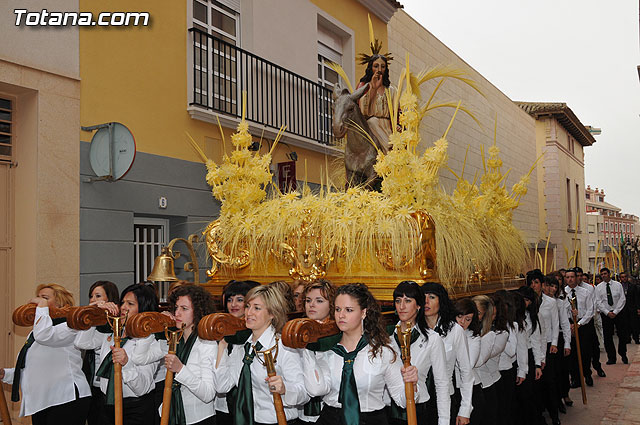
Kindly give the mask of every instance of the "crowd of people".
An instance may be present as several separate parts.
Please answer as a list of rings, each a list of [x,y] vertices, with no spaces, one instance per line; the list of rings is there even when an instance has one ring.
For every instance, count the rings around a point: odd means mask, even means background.
[[[560,413],[569,414],[572,404],[568,389],[581,386],[581,375],[587,387],[595,384],[591,369],[602,379],[607,376],[600,362],[600,339],[606,348],[607,363],[628,362],[626,347],[633,337],[638,344],[639,290],[624,273],[617,282],[606,267],[592,281],[578,267],[545,275],[539,269],[526,273],[526,284],[515,290],[500,290],[492,294],[452,300],[442,284],[402,281],[393,291],[394,312],[384,312],[365,284],[354,283],[335,287],[328,279],[290,285],[280,281],[264,285],[251,281],[232,281],[223,289],[222,304],[224,311],[245,321],[246,329],[220,341],[205,340],[198,335],[198,322],[216,309],[213,297],[199,285],[179,285],[170,291],[168,313],[183,332],[174,355],[160,334],[136,339],[124,334],[119,348],[115,348],[111,328],[94,327],[82,332],[69,328],[63,319],[51,319],[49,308],[73,305],[73,296],[57,284],[40,285],[32,302],[37,305],[33,330],[19,355],[15,368],[0,369],[0,379],[12,385],[12,401],[21,400],[20,416],[31,416],[33,424],[114,424],[114,363],[122,366],[123,408],[124,424],[159,424],[166,371],[174,372],[169,424],[278,424],[273,394],[279,394],[288,424],[316,423],[324,425],[407,424],[407,387],[412,388],[419,425],[514,424],[560,424]],[[152,285],[134,284],[119,292],[115,284],[103,280],[91,286],[89,302],[114,315],[132,315],[158,309],[158,299]],[[321,323],[334,319],[340,332],[297,350],[283,345],[280,333],[293,310]],[[402,333],[410,338],[411,364],[403,364]],[[266,373],[265,349],[275,355],[275,373]],[[576,331],[580,342],[581,368],[576,351]],[[614,347],[614,331],[618,336],[618,348]]]

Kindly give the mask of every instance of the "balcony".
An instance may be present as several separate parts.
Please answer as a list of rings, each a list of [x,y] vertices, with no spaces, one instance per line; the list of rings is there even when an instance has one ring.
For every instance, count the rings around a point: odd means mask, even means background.
[[[332,117],[332,92],[327,88],[225,41],[195,28],[189,28],[192,38],[192,90],[190,106],[190,113],[193,107],[209,111],[238,120],[242,114],[242,92],[247,91],[246,120],[268,130],[277,131],[283,124],[287,125],[286,133],[304,144],[308,144],[312,148],[324,147],[323,151],[331,151],[335,144],[331,129]]]

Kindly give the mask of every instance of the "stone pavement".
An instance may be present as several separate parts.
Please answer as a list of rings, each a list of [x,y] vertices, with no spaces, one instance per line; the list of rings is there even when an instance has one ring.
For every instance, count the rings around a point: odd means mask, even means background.
[[[632,343],[627,346],[630,365],[624,365],[619,358],[615,365],[606,365],[606,355],[603,350],[601,354],[601,362],[608,377],[600,378],[594,373],[594,387],[587,387],[587,405],[583,405],[580,388],[571,390],[570,395],[574,402],[573,407],[568,407],[566,415],[560,414],[562,425],[640,425],[640,345]]]

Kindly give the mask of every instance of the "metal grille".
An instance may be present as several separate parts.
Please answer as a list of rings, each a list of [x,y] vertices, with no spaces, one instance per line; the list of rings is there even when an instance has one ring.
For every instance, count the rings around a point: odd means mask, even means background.
[[[206,33],[198,28],[189,28],[193,38],[193,93],[191,105],[195,105],[239,118],[242,114],[242,92],[247,91],[247,102],[246,119],[277,130],[283,124],[287,124],[287,132],[328,145],[334,145],[332,134],[327,131],[327,123],[331,122],[332,114],[331,105],[332,101],[331,90],[240,48],[222,39]]]
[[[12,162],[13,146],[12,130],[13,128],[13,102],[9,99],[0,97],[0,161],[5,162]]]
[[[168,243],[168,220],[162,219],[144,219],[136,218],[134,222],[134,240],[135,262],[135,282],[145,282],[153,267],[155,258],[161,253],[162,247]]]

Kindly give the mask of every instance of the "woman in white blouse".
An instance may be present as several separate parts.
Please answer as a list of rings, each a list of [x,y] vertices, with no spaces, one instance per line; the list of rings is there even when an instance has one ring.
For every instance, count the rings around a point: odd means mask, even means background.
[[[478,310],[478,316],[482,325],[480,354],[474,366],[480,381],[485,402],[482,417],[476,423],[483,425],[496,424],[498,420],[498,401],[497,384],[501,377],[499,369],[499,363],[500,357],[507,343],[509,334],[507,330],[507,325],[502,302],[497,306],[492,299],[485,295],[473,296],[473,300]]]
[[[336,294],[336,288],[330,281],[323,279],[319,279],[304,286],[301,296],[303,303],[306,317],[322,323],[331,318],[334,308],[334,302]],[[305,387],[310,388],[315,385],[320,379],[321,372],[318,368],[317,361],[317,356],[314,351],[306,349],[300,350],[303,360],[303,365],[305,372]],[[316,423],[322,408],[322,397],[316,396],[299,409],[299,418],[302,423]],[[316,370],[316,375],[309,373],[311,369]]]
[[[4,383],[12,384],[12,401],[19,402],[19,389],[23,390],[20,417],[31,415],[33,425],[46,425],[63,424],[84,425],[86,420],[91,400],[90,388],[81,369],[81,352],[73,346],[76,331],[72,330],[60,319],[50,319],[49,307],[73,306],[73,296],[62,286],[55,284],[42,284],[36,288],[36,297],[29,302],[37,304],[33,329],[19,354],[16,368],[0,369],[0,377]]]
[[[145,365],[136,365],[130,358],[136,350],[136,346],[143,343],[148,344],[154,339],[153,334],[144,339],[130,339],[124,331],[120,349],[113,347],[113,333],[101,333],[94,327],[86,331],[79,331],[74,342],[77,348],[88,350],[99,350],[97,375],[100,376],[100,387],[105,397],[105,410],[110,423],[114,423],[113,394],[113,363],[119,363],[122,367],[123,409],[124,422],[128,425],[153,425],[156,415],[154,404],[154,391],[155,387],[154,374],[158,365],[157,362]],[[133,284],[123,290],[121,294],[119,307],[109,302],[100,302],[96,304],[113,315],[125,316],[129,318],[140,312],[151,311],[156,311],[158,307],[158,299],[153,288],[144,284]]]
[[[223,288],[222,303],[225,311],[235,317],[243,318],[245,313],[245,297],[249,290],[260,285],[258,282],[249,280],[242,281],[232,280]],[[229,412],[229,404],[227,398],[227,392],[218,392],[214,400],[216,415],[216,419],[217,425],[233,425],[233,419]],[[234,344],[227,344],[228,355],[230,354]],[[227,340],[232,338],[224,338]]]
[[[460,386],[460,398],[452,397],[450,423],[454,425],[468,425],[472,409],[471,401],[474,382],[467,344],[467,339],[463,329],[456,321],[456,312],[446,290],[441,284],[427,282],[420,287],[425,295],[425,303],[424,314],[428,327],[438,333],[443,339],[445,347],[447,363],[447,375],[449,379],[449,396],[455,396],[455,387]],[[433,393],[432,398],[428,403],[428,414],[430,423],[437,423],[437,412],[433,405]],[[454,368],[458,368],[460,380],[456,380],[456,386],[453,383]]]
[[[104,400],[102,392],[100,389],[100,379],[96,374],[97,369],[100,364],[96,365],[96,355],[100,355],[94,350],[84,350],[83,364],[82,369],[89,383],[91,390],[92,398],[87,419],[87,425],[103,425],[107,420],[105,415]],[[91,286],[89,290],[89,305],[93,305],[102,302],[107,302],[118,303],[120,297],[118,288],[113,282],[107,281],[96,281]]]
[[[399,319],[398,325],[402,331],[406,331],[408,323],[411,330],[411,364],[416,366],[418,370],[418,383],[420,395],[416,403],[416,408],[418,424],[427,424],[427,403],[429,396],[426,383],[428,373],[431,368],[433,376],[437,397],[438,425],[450,425],[450,416],[449,377],[447,373],[446,355],[442,338],[434,331],[428,328],[423,312],[424,304],[424,296],[419,285],[413,281],[403,281],[395,289],[393,295],[396,313]],[[391,423],[406,423],[406,413],[395,405],[391,409]],[[393,331],[391,344],[399,358],[401,354],[397,326]]]
[[[231,414],[236,425],[271,424],[278,423],[272,394],[277,393],[281,395],[287,422],[298,419],[298,408],[308,401],[309,397],[305,388],[301,356],[296,350],[283,346],[280,333],[287,319],[288,303],[279,289],[269,284],[252,288],[245,297],[245,315],[246,327],[252,332],[243,345],[234,345],[230,355],[227,350],[227,344],[224,340],[219,343],[219,352],[220,360],[217,366],[216,376],[219,381],[218,392],[227,392],[236,384],[235,409]],[[275,360],[276,376],[268,377],[263,355],[259,352],[271,349]]]
[[[214,311],[213,298],[204,288],[194,285],[184,285],[176,288],[169,296],[170,313],[176,322],[176,327],[185,329],[174,354],[168,354],[168,346],[166,340],[144,340],[150,344],[139,343],[131,359],[137,364],[153,363],[164,357],[165,368],[174,373],[174,380],[170,411],[170,424],[180,424],[215,425],[215,410],[213,402],[216,393],[214,373],[218,347],[215,341],[201,340],[198,336],[198,322],[206,315]]]
[[[341,332],[336,339],[336,343],[327,351],[319,354],[318,362],[321,366],[322,378],[318,388],[308,388],[312,396],[323,395],[324,406],[317,424],[326,425],[342,424],[347,425],[387,425],[384,398],[385,385],[393,400],[402,408],[406,407],[405,382],[416,383],[418,379],[418,371],[415,366],[403,367],[401,358],[391,349],[389,337],[382,324],[380,306],[368,289],[366,285],[358,283],[344,285],[338,288],[335,303],[335,321]],[[416,388],[415,396],[419,397],[420,389]]]
[[[517,386],[516,393],[516,398],[518,402],[518,422],[516,423],[527,425],[533,424],[540,414],[535,404],[533,385],[535,381],[540,379],[542,375],[542,365],[544,361],[544,354],[541,349],[541,339],[540,326],[537,314],[538,310],[537,297],[533,289],[529,287],[523,286],[517,290],[524,299],[526,308],[525,317],[526,342],[528,354],[528,371],[525,379]]]
[[[480,355],[481,341],[481,324],[479,320],[477,308],[474,302],[469,298],[464,298],[456,301],[455,308],[457,316],[456,317],[457,323],[464,329],[467,340],[470,362],[471,364],[475,365]],[[473,409],[471,413],[470,423],[475,424],[482,416],[485,405],[484,395],[481,388],[480,379],[475,368],[473,368],[472,373],[474,382],[472,400]],[[456,381],[459,381],[459,372],[456,368]]]

